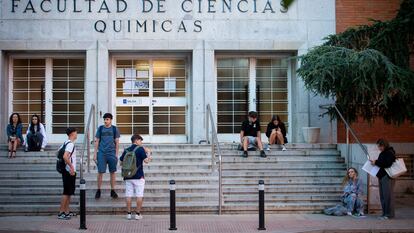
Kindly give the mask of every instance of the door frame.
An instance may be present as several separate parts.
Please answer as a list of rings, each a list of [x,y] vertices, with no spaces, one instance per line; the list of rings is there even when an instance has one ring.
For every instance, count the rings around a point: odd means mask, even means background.
[[[186,89],[185,93],[186,109],[185,121],[186,120],[185,128],[186,126],[185,135],[153,135],[153,117],[153,108],[149,106],[149,135],[142,135],[146,143],[173,143],[177,144],[184,143],[189,143],[190,137],[191,115],[191,108],[190,101],[192,77],[191,72],[192,62],[190,53],[185,53],[181,52],[177,53],[142,52],[124,53],[120,52],[118,53],[111,53],[109,59],[109,72],[111,76],[108,87],[108,92],[112,94],[110,102],[110,110],[113,114],[114,120],[113,118],[114,125],[116,125],[117,119],[116,109],[117,105],[117,95],[116,91],[113,91],[116,86],[116,60],[122,60],[145,59],[150,60],[149,79],[150,80],[149,87],[150,89],[148,98],[150,102],[153,95],[153,91],[151,91],[153,87],[153,76],[152,61],[159,59],[184,59],[186,62]],[[130,135],[124,137],[121,133],[120,143],[130,143]]]
[[[234,52],[227,52],[221,53],[219,52],[215,54],[214,62],[215,72],[215,83],[217,83],[217,60],[224,58],[249,58],[249,91],[252,87],[255,90],[253,94],[250,90],[249,93],[249,111],[255,110],[257,109],[256,102],[256,65],[257,59],[267,59],[284,57],[289,56],[295,56],[295,51],[276,51],[272,52],[266,52],[262,53],[254,52],[246,52],[242,53]],[[292,114],[293,112],[293,99],[294,83],[295,73],[294,68],[296,67],[294,61],[289,61],[287,71],[287,85],[288,91],[287,95],[288,105],[288,119],[289,125],[287,135],[288,141],[292,143],[293,124],[292,126],[293,120]],[[218,137],[219,141],[224,142],[232,142],[239,143],[240,139],[239,133],[226,133],[222,134],[218,133]],[[218,110],[213,115],[216,125],[216,131],[218,126]],[[263,142],[268,142],[265,132],[261,132],[261,137]],[[261,125],[266,124],[266,121],[261,120]],[[216,89],[215,94],[218,102],[218,96]],[[216,110],[217,106],[218,103],[216,101]],[[242,123],[240,122],[240,128]]]
[[[85,67],[84,82],[86,83],[87,79],[86,74],[86,55],[81,53],[50,53],[13,53],[9,54],[8,59],[8,93],[9,97],[8,106],[8,114],[7,119],[13,112],[13,82],[14,78],[13,65],[13,59],[45,59],[45,90],[44,98],[45,103],[44,110],[44,115],[45,129],[47,137],[48,144],[53,143],[61,143],[67,139],[67,135],[63,133],[64,134],[53,134],[53,128],[52,130],[53,120],[53,114],[52,116],[53,108],[53,89],[52,91],[53,83],[53,59],[77,59],[81,58],[85,60]],[[77,141],[83,141],[84,134],[78,134],[78,138]],[[86,125],[86,109],[84,109],[84,125]],[[23,122],[24,125],[28,126],[29,122]],[[22,132],[24,137],[26,136],[26,132]]]

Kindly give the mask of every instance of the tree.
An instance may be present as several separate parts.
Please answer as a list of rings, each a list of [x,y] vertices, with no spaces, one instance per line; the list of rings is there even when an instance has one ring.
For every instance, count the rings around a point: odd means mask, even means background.
[[[403,0],[397,15],[394,19],[387,21],[373,21],[372,25],[365,25],[349,29],[342,33],[328,36],[325,43],[312,49],[306,54],[299,57],[301,65],[297,72],[304,82],[307,89],[326,98],[335,98],[336,104],[342,111],[345,117],[349,122],[353,122],[359,117],[370,122],[379,117],[383,118],[386,123],[399,124],[407,120],[414,122],[414,72],[410,70],[409,63],[410,49],[414,49],[414,0]],[[337,115],[331,108],[327,113],[333,118]]]

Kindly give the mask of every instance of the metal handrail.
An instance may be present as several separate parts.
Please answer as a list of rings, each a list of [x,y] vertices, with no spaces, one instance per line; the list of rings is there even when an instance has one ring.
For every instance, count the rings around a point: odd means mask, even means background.
[[[368,160],[370,160],[370,157],[367,148],[364,146],[362,144],[357,136],[355,132],[350,125],[346,120],[340,111],[337,107],[336,104],[327,104],[325,105],[320,105],[319,107],[323,109],[328,109],[333,107],[342,121],[345,125],[346,129],[346,135],[347,155],[347,166],[349,169],[349,154],[350,150],[349,135],[349,131],[357,143],[361,148]],[[370,212],[370,178],[368,173],[367,175],[367,208],[369,214]]]
[[[219,215],[221,215],[222,211],[222,195],[223,197],[222,190],[222,156],[221,149],[220,147],[216,129],[213,116],[210,105],[208,104],[207,103],[206,120],[206,141],[208,144],[210,143],[209,138],[209,127],[211,122],[211,134],[212,156],[212,167],[214,167],[216,158],[215,153],[215,145],[217,149],[218,161],[219,183]]]
[[[354,138],[358,145],[359,145],[366,156],[368,160],[370,159],[368,151],[365,146],[363,146],[356,134],[355,132],[350,125],[346,120],[340,111],[337,107],[336,104],[327,104],[325,105],[320,105],[319,107],[323,109],[328,109],[333,107],[342,121],[345,125],[347,131],[348,132],[349,131]],[[349,136],[347,132],[347,145],[348,146],[349,144]]]
[[[83,164],[84,160],[85,148],[86,146],[87,158],[87,172],[90,173],[90,143],[91,145],[90,136],[90,126],[92,121],[92,132],[96,132],[96,115],[95,106],[96,105],[92,104],[89,112],[87,124],[85,126],[83,143],[82,144],[82,151],[80,161],[80,179],[83,179],[83,175],[84,171]]]

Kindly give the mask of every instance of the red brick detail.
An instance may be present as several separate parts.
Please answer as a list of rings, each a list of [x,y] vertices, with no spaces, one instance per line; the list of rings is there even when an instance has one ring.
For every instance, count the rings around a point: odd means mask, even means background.
[[[395,17],[400,5],[400,0],[336,0],[336,32],[339,33],[345,31],[349,27],[357,26],[362,25],[369,23],[369,19],[384,20],[389,20]]]
[[[371,123],[364,122],[361,118],[357,122],[352,124],[351,126],[354,130],[358,138],[364,143],[375,143],[378,138],[385,138],[391,142],[406,143],[414,143],[414,124],[407,122],[398,126],[390,124],[385,124],[382,119],[378,119]],[[337,134],[338,139],[338,143],[346,143],[346,134],[345,127],[343,123],[338,121]],[[352,137],[350,134],[350,141],[355,142]]]
[[[344,31],[348,28],[360,25],[369,24],[369,19],[384,20],[389,20],[395,17],[399,8],[400,0],[336,0],[336,32],[339,33]],[[352,127],[362,142],[367,143],[375,143],[378,138],[382,137],[387,139],[392,142],[414,142],[414,124],[406,123],[399,126],[385,124],[382,119],[377,119],[374,123],[370,124],[361,119],[353,124]],[[337,135],[339,143],[343,143],[346,139],[345,128],[342,122],[338,122],[338,131]],[[414,54],[411,54],[410,58],[410,66],[414,71]]]

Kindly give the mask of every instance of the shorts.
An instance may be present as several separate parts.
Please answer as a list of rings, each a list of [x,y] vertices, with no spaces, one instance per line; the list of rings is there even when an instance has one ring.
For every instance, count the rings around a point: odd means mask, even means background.
[[[252,136],[246,136],[248,140],[248,148],[252,148],[257,147],[257,138]]]
[[[125,180],[125,189],[126,187],[125,196],[128,197],[139,197],[139,198],[144,196],[144,193],[145,179],[143,178],[139,179],[129,179]]]
[[[67,195],[69,196],[74,195],[76,183],[76,174],[73,176],[71,176],[69,172],[65,169],[62,173],[63,187],[63,195]]]
[[[110,173],[115,173],[117,170],[117,166],[118,160],[115,155],[105,155],[101,153],[98,153],[97,158],[98,163],[97,165],[99,174],[100,173],[106,173],[107,167],[108,167]]]

